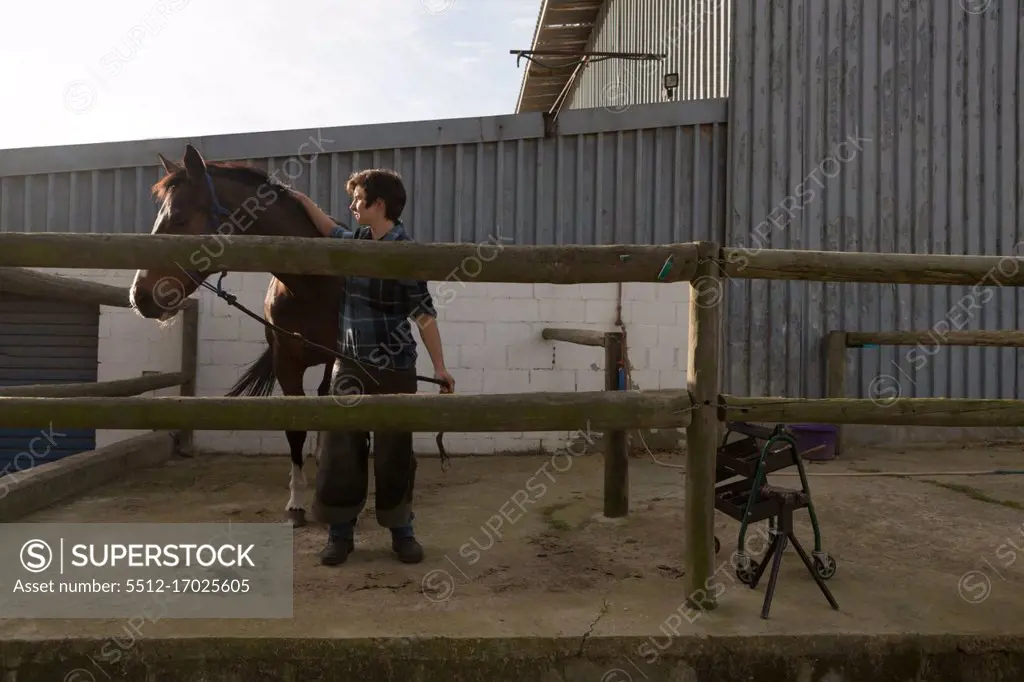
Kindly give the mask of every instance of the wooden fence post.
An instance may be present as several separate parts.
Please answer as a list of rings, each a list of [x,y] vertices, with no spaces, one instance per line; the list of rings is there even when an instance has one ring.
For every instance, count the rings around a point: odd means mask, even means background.
[[[714,495],[718,438],[718,417],[719,371],[722,283],[716,258],[719,251],[716,244],[703,242],[699,244],[697,272],[690,285],[687,386],[694,407],[686,433],[687,448],[684,514],[685,522],[687,601],[696,609],[713,610],[717,604],[708,583],[714,571]]]
[[[190,300],[185,306],[182,312],[181,363],[181,371],[186,377],[186,381],[180,385],[180,396],[196,396],[197,370],[198,335],[198,301]],[[178,438],[178,448],[180,452],[192,454],[194,450],[194,430],[180,430]]]
[[[831,331],[827,337],[826,367],[827,379],[827,398],[845,398],[845,383],[847,363],[847,336],[845,331]],[[836,443],[836,455],[842,454],[845,432],[844,424],[837,424]]]
[[[629,500],[629,484],[627,438],[627,431],[611,431],[605,433],[604,486],[604,514],[608,519],[628,516]],[[604,335],[605,359],[605,390],[616,391],[622,390],[619,385],[619,368],[624,366],[624,341],[622,332],[609,332]]]

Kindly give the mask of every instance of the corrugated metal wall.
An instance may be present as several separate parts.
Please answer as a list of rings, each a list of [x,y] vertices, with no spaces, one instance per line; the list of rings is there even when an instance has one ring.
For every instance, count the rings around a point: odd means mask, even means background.
[[[660,243],[724,237],[726,102],[719,101],[683,102],[634,108],[628,117],[604,110],[566,112],[559,118],[557,134],[545,138],[543,118],[539,113],[494,117],[210,137],[192,141],[210,160],[243,159],[278,173],[279,178],[307,193],[334,216],[351,221],[343,182],[354,169],[390,166],[402,172],[411,197],[404,216],[415,238],[422,241],[477,242],[500,235],[521,244],[558,244]],[[0,231],[150,232],[156,211],[148,189],[162,175],[156,153],[180,159],[186,140],[150,140],[138,142],[0,151]]]
[[[0,297],[0,386],[35,384],[95,382],[98,374],[98,360],[99,306],[53,301],[3,293]],[[95,429],[63,429],[60,424],[50,424],[43,422],[32,428],[6,428],[0,423],[0,477],[26,470],[43,463],[95,448]]]
[[[741,246],[896,252],[1011,255],[1022,236],[1022,130],[1024,126],[1024,0],[871,0],[785,0],[737,3],[733,87],[730,97],[730,243]],[[971,297],[970,287],[866,285],[736,281],[730,284],[726,390],[735,394],[821,397],[825,387],[820,341],[828,330],[1018,329],[1024,321],[1024,302],[1016,289],[999,289],[996,276]],[[927,349],[885,347],[850,352],[849,397],[870,397],[872,381],[900,382],[903,396],[1024,397],[1024,353],[1011,349],[945,349],[928,358]]]
[[[664,61],[630,61],[616,58],[591,63],[583,71],[569,96],[565,109],[604,107],[618,109],[637,104],[668,101],[662,82],[663,74],[679,73],[679,87],[673,94],[674,101],[728,97],[732,17],[734,0],[608,0],[601,10],[599,26],[592,37],[588,50],[595,52],[623,52],[667,54]]]

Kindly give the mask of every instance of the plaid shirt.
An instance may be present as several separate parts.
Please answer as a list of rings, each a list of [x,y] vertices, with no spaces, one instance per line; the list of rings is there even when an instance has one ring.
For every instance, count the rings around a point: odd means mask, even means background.
[[[358,358],[363,363],[391,369],[410,369],[415,367],[417,358],[416,344],[409,319],[424,314],[436,317],[437,313],[425,281],[406,279],[387,279],[353,276],[345,276],[345,291],[339,313],[339,344],[341,353]],[[366,225],[353,232],[338,226],[329,235],[334,238],[351,239],[373,239],[372,232]],[[399,220],[379,241],[412,241]]]

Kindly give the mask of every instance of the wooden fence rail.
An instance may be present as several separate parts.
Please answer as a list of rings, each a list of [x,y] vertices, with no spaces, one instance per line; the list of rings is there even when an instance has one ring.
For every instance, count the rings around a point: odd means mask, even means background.
[[[231,397],[183,397],[173,396],[112,398],[90,397],[0,397],[0,423],[15,427],[29,427],[52,420],[70,428],[92,427],[113,429],[280,430],[394,430],[462,432],[545,431],[591,428],[602,431],[635,428],[662,428],[685,427],[690,421],[690,398],[685,390],[654,390],[639,392],[591,391],[468,395],[446,394]]]
[[[21,385],[0,387],[0,397],[120,397],[137,396],[150,391],[183,385],[190,378],[183,372],[172,372],[170,373],[160,373],[133,378],[96,382]]]
[[[979,330],[975,331],[931,331],[897,331],[881,332],[877,331],[837,332],[845,335],[844,342],[846,348],[860,348],[881,345],[919,345],[931,347],[940,346],[1010,347],[1024,347],[1024,331]]]
[[[478,282],[539,283],[567,284],[648,281],[678,282],[690,280],[697,265],[697,246],[693,242],[662,245],[554,246],[523,246],[506,244],[499,240],[476,244],[422,244],[407,242],[378,243],[371,240],[352,240],[259,236],[37,233],[0,233],[0,266],[119,269],[185,267],[209,274],[223,270],[401,278],[446,281],[455,275]]]
[[[1013,427],[1024,426],[1024,400],[1007,399],[900,398],[885,402],[869,399],[860,399],[764,397],[743,397],[720,395],[718,401],[718,418],[724,421],[793,422],[854,424],[944,426],[950,427],[983,426]]]
[[[549,340],[559,341],[581,345],[600,347],[605,347],[606,343],[606,336],[607,332],[593,330],[575,329],[547,328],[542,330],[542,339]]]
[[[604,515],[609,518],[627,517],[629,508],[629,469],[627,439],[627,433],[624,429],[604,432]],[[554,340],[588,346],[599,346],[605,349],[605,391],[619,391],[624,389],[619,387],[619,371],[626,361],[623,333],[578,329],[544,328],[541,333],[544,340]]]
[[[955,284],[973,286],[1024,286],[1024,258],[1007,256],[908,254],[771,249],[752,249],[727,247],[719,250],[724,276],[731,278],[801,281],[923,284]]]
[[[67,302],[102,305],[124,308],[130,307],[128,289],[110,285],[16,267],[0,267],[0,293],[12,293],[24,296],[44,297]]]

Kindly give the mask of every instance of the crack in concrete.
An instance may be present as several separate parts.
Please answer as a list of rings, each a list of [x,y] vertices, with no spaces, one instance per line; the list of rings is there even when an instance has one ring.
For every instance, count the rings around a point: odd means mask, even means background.
[[[381,589],[395,591],[403,589],[414,583],[410,578],[398,584],[365,584],[357,586],[353,585],[348,587],[346,591],[352,592],[357,591]]]
[[[612,590],[610,590],[602,596],[602,603],[598,613],[586,632],[583,634],[577,654],[577,658],[582,658],[584,653],[585,644],[593,632],[600,620],[608,613],[609,609],[608,596]]]

